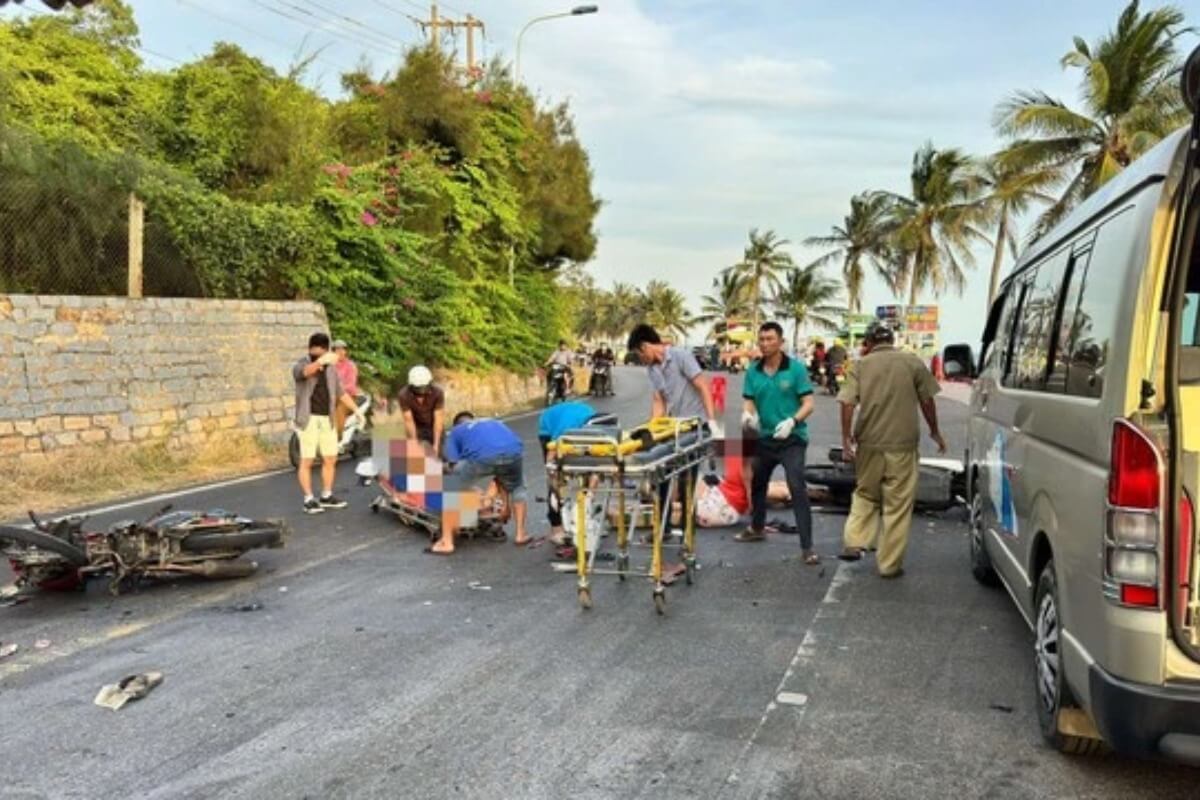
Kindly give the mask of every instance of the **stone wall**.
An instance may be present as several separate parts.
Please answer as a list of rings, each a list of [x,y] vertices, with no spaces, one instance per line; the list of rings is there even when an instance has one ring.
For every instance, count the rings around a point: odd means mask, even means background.
[[[170,446],[194,446],[232,431],[281,440],[289,429],[295,390],[289,368],[305,351],[308,336],[315,330],[328,330],[324,309],[317,303],[174,299],[141,299],[56,296],[0,295],[0,462],[41,458],[47,454],[85,446],[165,442]]]

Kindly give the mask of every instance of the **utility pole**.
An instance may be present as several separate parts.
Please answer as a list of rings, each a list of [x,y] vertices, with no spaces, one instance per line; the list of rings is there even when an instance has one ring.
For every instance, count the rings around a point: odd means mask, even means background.
[[[430,18],[421,24],[430,31],[432,48],[440,53],[440,42],[443,29],[453,31],[460,28],[465,30],[467,35],[466,50],[467,71],[472,72],[475,68],[475,43],[474,34],[477,29],[482,32],[485,28],[484,22],[468,14],[465,20],[461,21],[440,17],[437,4],[431,3]]]

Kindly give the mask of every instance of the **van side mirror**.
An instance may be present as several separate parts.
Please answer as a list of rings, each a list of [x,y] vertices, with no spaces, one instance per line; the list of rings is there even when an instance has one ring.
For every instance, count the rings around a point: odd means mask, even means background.
[[[953,344],[945,347],[943,351],[943,371],[947,378],[964,379],[974,379],[976,375],[974,352],[970,345],[964,344]]]

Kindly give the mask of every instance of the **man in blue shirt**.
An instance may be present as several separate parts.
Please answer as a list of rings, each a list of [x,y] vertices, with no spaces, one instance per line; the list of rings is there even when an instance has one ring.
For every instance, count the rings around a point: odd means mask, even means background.
[[[456,415],[445,446],[445,459],[455,465],[454,472],[465,484],[484,489],[492,479],[507,493],[512,507],[516,530],[514,542],[517,546],[526,546],[530,540],[526,530],[527,500],[523,474],[523,445],[519,437],[505,424],[495,419],[476,419],[470,412],[464,411]],[[444,526],[442,538],[430,548],[430,552],[445,555],[454,552],[453,530],[448,536]]]
[[[547,408],[539,418],[538,436],[542,447],[543,461],[547,459],[549,443],[560,438],[565,432],[602,420],[616,420],[610,415],[598,414],[592,406],[582,401],[568,401]],[[547,516],[551,528],[550,541],[559,546],[569,543],[564,529],[562,513],[562,500],[552,482],[548,489],[547,503],[548,507]]]
[[[763,541],[765,537],[766,493],[773,472],[779,464],[783,466],[791,497],[805,563],[811,566],[820,562],[813,549],[811,512],[804,473],[808,437],[806,420],[814,410],[813,391],[803,362],[789,358],[783,351],[783,329],[777,322],[769,321],[762,325],[758,334],[758,344],[762,357],[751,364],[746,373],[743,389],[743,426],[759,431],[754,457],[751,490],[752,522],[750,527],[735,538],[741,542]]]

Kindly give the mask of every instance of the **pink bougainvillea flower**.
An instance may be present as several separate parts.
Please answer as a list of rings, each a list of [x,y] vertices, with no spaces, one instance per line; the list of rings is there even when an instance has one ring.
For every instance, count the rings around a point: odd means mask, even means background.
[[[406,161],[411,161],[415,154],[410,150],[405,150],[401,156],[403,161],[408,162]]]
[[[377,217],[369,211],[364,210],[360,218],[363,225],[370,227],[376,225],[378,221]]]
[[[491,103],[492,99],[492,93],[489,91],[481,91],[476,93],[476,97],[477,101],[487,104]]]
[[[412,297],[408,297],[403,299],[402,303],[407,309],[411,309],[416,306],[416,302]]]

